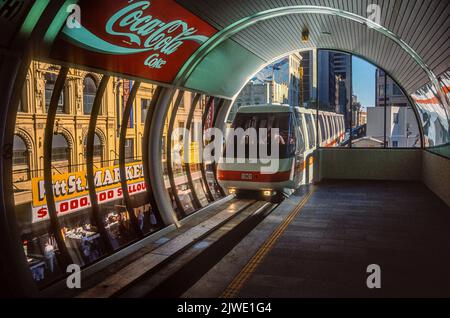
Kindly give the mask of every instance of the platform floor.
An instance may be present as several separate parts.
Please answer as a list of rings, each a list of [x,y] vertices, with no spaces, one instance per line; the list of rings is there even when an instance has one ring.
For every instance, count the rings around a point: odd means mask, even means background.
[[[265,253],[256,266],[248,268],[264,247],[280,226],[308,190],[303,188],[285,202],[248,235],[226,256],[187,292],[183,297],[231,297],[236,297],[446,297],[450,297],[450,208],[421,183],[407,182],[355,181],[330,181],[313,186],[314,191],[305,205]],[[378,264],[381,269],[381,289],[369,289],[365,283],[369,275],[366,271],[369,264]]]
[[[239,297],[337,297],[356,296],[402,297],[411,296],[450,296],[450,209],[422,184],[406,182],[349,182],[329,182],[318,185],[307,203],[279,238],[276,243],[238,293]],[[366,271],[368,264],[378,264],[381,269],[381,289],[367,289],[366,279],[369,275]]]

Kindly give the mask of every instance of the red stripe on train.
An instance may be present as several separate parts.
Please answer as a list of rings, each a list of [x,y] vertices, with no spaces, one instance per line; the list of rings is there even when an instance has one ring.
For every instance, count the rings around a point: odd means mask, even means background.
[[[338,143],[338,140],[334,140],[329,143],[324,146],[326,147],[330,147]],[[341,133],[337,139],[341,139],[345,133]]]
[[[229,181],[235,181],[258,182],[279,182],[288,181],[290,178],[290,171],[279,172],[272,174],[262,174],[261,172],[253,171],[232,171],[218,170],[217,173],[218,180]]]

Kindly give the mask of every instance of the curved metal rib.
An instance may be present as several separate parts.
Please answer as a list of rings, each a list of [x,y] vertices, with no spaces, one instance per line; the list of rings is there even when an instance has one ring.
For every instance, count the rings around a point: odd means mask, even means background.
[[[152,97],[151,103],[148,107],[144,127],[142,156],[143,158],[143,169],[144,177],[146,185],[146,190],[148,197],[150,203],[159,224],[163,224],[161,216],[157,206],[151,186],[149,167],[149,159],[150,161],[149,151],[150,126],[154,115],[156,106],[161,95],[162,90],[162,86],[157,86]]]
[[[128,189],[126,174],[125,159],[125,142],[129,119],[135,98],[138,90],[140,86],[140,82],[136,81],[133,86],[124,109],[122,116],[119,145],[119,161],[120,181],[126,208],[132,225],[139,237],[143,235],[139,227],[138,223],[130,197]]]
[[[108,252],[112,252],[113,249],[103,222],[100,215],[100,209],[98,203],[94,178],[93,158],[94,148],[95,130],[102,101],[110,76],[104,75],[101,80],[95,96],[94,102],[92,107],[88,130],[86,138],[86,176],[89,189],[89,196],[91,203],[92,212],[98,229],[102,237]]]
[[[213,119],[213,124],[215,128],[217,125],[217,121],[218,115],[225,102],[225,100],[224,99],[220,99],[217,109],[215,109]],[[217,162],[214,163],[213,173],[215,181],[218,185],[217,172]],[[219,190],[222,196],[226,196],[226,194],[224,190],[223,190],[221,186],[218,186]]]
[[[196,209],[200,209],[202,206],[195,190],[191,173],[190,165],[190,161],[188,157],[188,160],[185,160],[184,167],[188,181],[188,185],[191,190],[193,197],[193,202]],[[200,99],[201,95],[200,93],[196,93],[190,107],[188,115],[185,129],[184,133],[183,140],[189,140],[189,134],[185,132],[187,132],[191,127],[192,122],[195,109]],[[184,155],[189,157],[189,152],[185,151]],[[190,133],[193,134],[192,130]]]
[[[175,201],[177,208],[179,212],[180,216],[185,216],[185,211],[183,206],[178,196],[173,174],[172,163],[171,142],[174,123],[177,111],[184,95],[184,91],[180,90],[178,94],[174,105],[171,112],[171,117],[169,122],[167,140],[166,145],[167,167],[168,176],[173,198]]]
[[[206,120],[211,108],[212,104],[214,101],[214,97],[210,96],[207,102],[205,107],[204,112],[202,115],[201,130],[201,138],[202,148],[205,146],[204,141],[204,129]],[[208,201],[213,202],[214,201],[214,197],[209,186],[208,181],[206,175],[205,164],[203,159],[202,157],[200,167],[202,178],[206,188]]]
[[[62,257],[65,267],[73,263],[73,261],[70,256],[66,245],[64,239],[58,219],[53,190],[52,177],[52,145],[54,130],[54,125],[59,97],[64,87],[68,71],[68,67],[62,67],[59,72],[52,94],[49,107],[47,114],[44,142],[44,182],[45,194],[47,205],[47,209],[50,219],[51,228],[58,246],[58,248],[61,252]]]

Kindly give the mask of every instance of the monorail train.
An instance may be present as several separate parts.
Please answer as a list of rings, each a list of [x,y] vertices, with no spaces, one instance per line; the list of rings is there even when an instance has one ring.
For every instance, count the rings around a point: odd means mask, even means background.
[[[231,193],[256,193],[268,199],[276,201],[282,200],[284,196],[288,195],[302,184],[310,182],[312,174],[312,165],[313,161],[312,154],[316,147],[316,137],[322,147],[329,147],[340,144],[345,137],[345,128],[343,115],[330,112],[318,111],[318,127],[316,127],[316,110],[290,106],[269,104],[270,105],[244,106],[239,109],[231,125],[233,129],[241,128],[245,131],[249,128],[255,128],[257,132],[257,161],[250,152],[249,137],[241,142],[245,145],[245,153],[237,151],[238,136],[235,136],[234,149],[227,152],[228,142],[225,146],[224,156],[217,166],[217,177],[220,185]],[[270,173],[263,173],[262,167],[268,165],[261,163],[259,156],[259,148],[260,142],[271,141],[271,131],[274,127],[279,129],[279,153],[276,164],[277,170]],[[259,128],[267,128],[267,136],[260,136]],[[271,149],[268,144],[267,149]]]

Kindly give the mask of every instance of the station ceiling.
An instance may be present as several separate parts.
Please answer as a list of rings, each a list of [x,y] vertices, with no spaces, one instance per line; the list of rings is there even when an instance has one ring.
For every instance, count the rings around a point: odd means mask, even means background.
[[[411,0],[407,1],[389,0],[313,0],[306,1],[294,0],[229,0],[225,1],[209,0],[177,0],[177,2],[222,32],[231,26],[253,17],[254,22],[237,32],[232,32],[229,39],[250,52],[265,63],[269,62],[293,50],[315,48],[335,49],[353,53],[361,56],[386,70],[404,87],[407,92],[412,93],[430,81],[430,76],[424,71],[425,67],[435,75],[443,73],[448,67],[450,61],[446,34],[449,27],[448,15],[450,2],[439,0]],[[381,31],[350,18],[352,14],[368,19],[374,12],[370,4],[379,5],[379,24],[386,29]],[[293,6],[310,6],[337,9],[333,12],[301,13],[274,13],[288,7],[293,8]],[[310,32],[310,40],[304,44],[301,40],[301,32],[306,26]],[[409,47],[421,59],[420,61],[400,46],[399,42]],[[264,11],[270,13],[263,18],[257,18]],[[234,88],[223,88],[224,92],[231,92]],[[245,59],[250,68],[257,66],[250,63]],[[192,86],[202,85],[193,81]],[[339,16],[340,12],[344,12],[347,16]],[[269,18],[271,10],[274,16]],[[387,30],[390,36],[385,35]]]
[[[0,40],[0,49],[8,51],[14,35],[20,27],[20,34],[34,26],[41,15],[42,21],[53,15],[53,20],[44,37],[44,42],[50,45],[40,45],[34,54],[34,58],[67,65],[71,67],[86,68],[104,73],[144,80],[162,85],[181,87],[224,98],[233,98],[245,84],[259,69],[280,57],[294,51],[316,48],[340,50],[358,55],[387,71],[410,95],[429,82],[438,87],[436,77],[447,71],[450,61],[448,39],[450,1],[446,0],[213,0],[159,0],[147,1],[72,0],[61,3],[45,1],[23,1],[13,10],[4,4],[0,11],[0,26],[5,34]],[[82,28],[68,28],[64,22],[69,13],[66,9],[72,3],[80,4]],[[304,29],[309,29],[309,39],[305,43],[300,39]],[[155,30],[144,30],[147,24],[161,23]],[[157,43],[162,46],[157,50],[151,42],[163,35],[163,39]],[[139,20],[137,28],[130,28],[133,19]],[[166,28],[174,23],[179,25],[171,31]],[[181,42],[176,39],[178,32],[182,38]],[[51,10],[59,10],[56,16]]]

